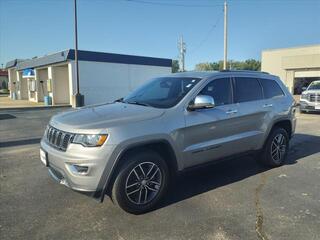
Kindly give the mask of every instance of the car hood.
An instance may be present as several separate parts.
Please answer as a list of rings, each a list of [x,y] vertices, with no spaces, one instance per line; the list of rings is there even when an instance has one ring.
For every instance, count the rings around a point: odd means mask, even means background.
[[[320,90],[305,90],[307,91],[303,91],[302,94],[317,94],[315,93],[320,94]]]
[[[93,129],[102,130],[113,126],[151,119],[159,117],[164,113],[164,110],[151,107],[130,104],[120,103],[113,103],[109,104],[105,104],[82,108],[67,112],[62,113],[55,116],[50,120],[50,125],[57,128],[69,132],[76,131],[78,130],[84,133],[86,132],[82,130],[91,130]]]

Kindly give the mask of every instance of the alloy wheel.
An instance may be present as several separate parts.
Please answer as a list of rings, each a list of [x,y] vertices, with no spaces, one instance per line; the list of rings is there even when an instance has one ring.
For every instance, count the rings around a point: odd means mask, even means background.
[[[155,163],[151,162],[141,162],[131,170],[126,180],[125,188],[126,196],[132,203],[140,205],[142,204],[146,204],[152,201],[156,197],[160,190],[162,182],[162,174],[160,169]]]
[[[280,133],[274,137],[274,138],[271,145],[271,156],[273,161],[277,163],[280,163],[284,157],[286,150],[286,140],[284,135]]]

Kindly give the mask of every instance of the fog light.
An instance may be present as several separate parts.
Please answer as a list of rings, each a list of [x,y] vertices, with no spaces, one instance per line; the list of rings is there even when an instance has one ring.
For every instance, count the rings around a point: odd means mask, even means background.
[[[88,166],[76,165],[70,165],[70,167],[71,171],[75,174],[82,175],[86,175],[88,172],[89,168]]]

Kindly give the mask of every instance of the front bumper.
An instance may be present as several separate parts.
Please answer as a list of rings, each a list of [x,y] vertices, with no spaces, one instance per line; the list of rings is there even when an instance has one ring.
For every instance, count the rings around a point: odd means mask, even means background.
[[[307,111],[320,112],[320,103],[318,102],[309,102],[304,100],[300,100],[300,110],[305,111]]]
[[[107,163],[111,156],[114,146],[112,145],[104,145],[101,147],[84,147],[78,144],[69,144],[68,149],[64,152],[51,147],[43,138],[41,144],[41,148],[47,153],[48,165],[48,170],[51,177],[61,184],[62,184],[74,190],[89,193],[94,193],[102,190],[98,188],[100,180]],[[86,167],[89,169],[84,173],[80,173],[75,170],[74,166],[79,166]]]

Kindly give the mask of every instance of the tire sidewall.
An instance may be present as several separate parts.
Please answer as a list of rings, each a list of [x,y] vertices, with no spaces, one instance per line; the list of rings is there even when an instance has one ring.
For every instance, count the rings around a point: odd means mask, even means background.
[[[271,133],[268,139],[267,143],[265,147],[265,163],[271,166],[275,167],[280,166],[284,164],[286,159],[289,147],[289,139],[287,131],[282,128],[275,128]],[[282,134],[284,136],[285,140],[286,147],[285,152],[280,162],[278,162],[274,161],[272,157],[271,152],[272,143],[274,139],[278,134]]]
[[[155,152],[151,151],[135,154],[132,156],[126,157],[125,162],[116,178],[113,188],[112,193],[112,197],[121,208],[129,213],[138,214],[144,213],[149,211],[153,209],[154,207],[163,196],[166,192],[169,180],[169,171],[167,165],[160,155]],[[135,168],[139,163],[144,162],[151,162],[157,165],[161,171],[162,179],[162,183],[159,191],[157,195],[153,200],[148,203],[139,205],[132,202],[130,200],[127,196],[125,190],[127,177],[134,167]]]

